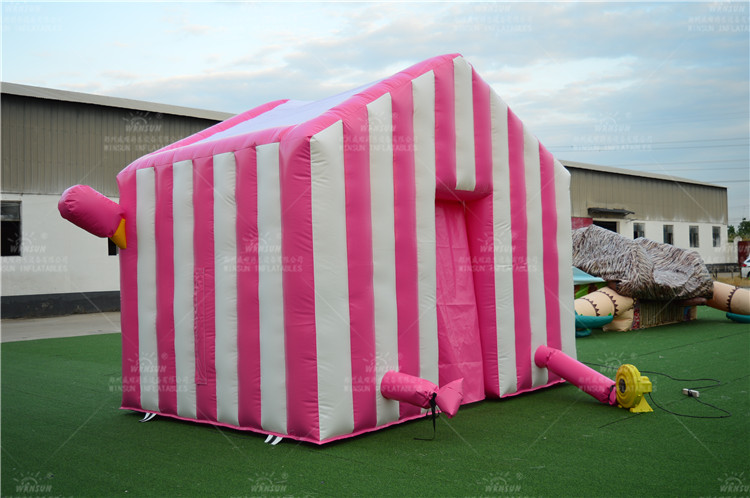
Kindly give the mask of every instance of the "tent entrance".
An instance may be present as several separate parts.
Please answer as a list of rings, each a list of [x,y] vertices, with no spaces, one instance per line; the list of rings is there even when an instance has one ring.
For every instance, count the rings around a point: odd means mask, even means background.
[[[474,282],[473,261],[467,234],[465,209],[469,209],[464,202],[436,200],[435,209],[436,222],[437,304],[438,337],[439,349],[439,384],[443,385],[460,377],[464,377],[464,402],[471,402],[485,399],[481,342]]]

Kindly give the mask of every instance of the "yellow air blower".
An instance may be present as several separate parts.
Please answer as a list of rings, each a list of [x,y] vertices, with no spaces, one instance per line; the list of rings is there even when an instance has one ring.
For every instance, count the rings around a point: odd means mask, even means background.
[[[644,394],[652,392],[652,384],[648,377],[641,375],[639,371],[634,365],[628,364],[622,364],[617,371],[615,379],[617,394],[617,402],[619,407],[629,409],[629,411],[634,413],[651,412],[653,411],[645,399]]]
[[[652,392],[652,385],[649,379],[641,375],[637,368],[630,364],[624,364],[619,367],[614,381],[608,377],[594,370],[580,362],[568,356],[561,351],[541,344],[535,352],[534,361],[537,367],[545,368],[584,391],[603,403],[627,409],[634,413],[651,412],[653,411],[644,398],[644,393]]]

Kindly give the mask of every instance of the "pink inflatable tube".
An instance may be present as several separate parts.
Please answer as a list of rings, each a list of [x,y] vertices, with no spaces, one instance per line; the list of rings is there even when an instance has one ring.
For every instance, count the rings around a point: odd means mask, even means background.
[[[536,351],[534,357],[535,364],[541,368],[545,367],[551,372],[558,375],[603,403],[617,405],[615,382],[611,379],[565,354],[559,350],[542,345]]]
[[[124,211],[121,206],[87,185],[75,185],[64,191],[58,204],[58,208],[62,217],[83,229],[99,237],[113,237],[123,217]]]
[[[456,414],[463,399],[463,378],[451,382],[439,388],[436,384],[424,379],[395,371],[388,371],[382,379],[380,391],[385,398],[404,402],[424,408],[429,408],[431,400],[435,400],[437,407],[450,418]]]

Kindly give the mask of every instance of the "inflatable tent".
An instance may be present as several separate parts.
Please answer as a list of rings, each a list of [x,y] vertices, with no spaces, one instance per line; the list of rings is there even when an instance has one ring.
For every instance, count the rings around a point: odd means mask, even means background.
[[[275,100],[134,161],[117,176],[121,206],[113,210],[112,233],[124,219],[121,265],[123,408],[319,443],[340,439],[422,416],[425,409],[381,395],[381,381],[389,370],[417,377],[441,386],[463,378],[463,403],[514,395],[563,381],[534,363],[534,351],[543,344],[575,356],[570,221],[569,175],[461,55],[431,58],[393,76],[318,102]]]

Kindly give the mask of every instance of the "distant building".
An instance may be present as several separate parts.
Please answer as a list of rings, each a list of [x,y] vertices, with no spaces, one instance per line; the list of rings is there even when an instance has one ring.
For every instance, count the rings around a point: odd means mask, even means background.
[[[69,186],[80,183],[89,185],[115,200],[119,197],[115,174],[135,159],[228,118],[230,114],[7,83],[1,85],[2,231],[2,317],[49,315],[103,309],[119,309],[119,268],[116,247],[107,240],[97,239],[62,219],[57,209],[60,194]]]
[[[117,173],[137,158],[229,118],[231,114],[6,83],[1,86],[2,135],[0,144],[2,165],[2,317],[37,316],[119,309],[119,267],[116,247],[107,240],[98,239],[62,219],[56,207],[62,191],[75,184],[87,184],[116,201],[119,195],[116,180]],[[708,264],[731,263],[737,258],[727,243],[727,188],[668,176],[562,161],[571,173],[572,221],[574,227],[595,223],[629,237],[643,236],[659,242],[669,242],[679,247],[697,250]]]
[[[571,174],[572,226],[576,228],[593,224],[609,229],[629,238],[643,237],[698,252],[709,267],[716,267],[734,263],[736,259],[736,249],[728,241],[728,208],[726,187],[714,185],[667,175],[648,173],[561,160]]]

